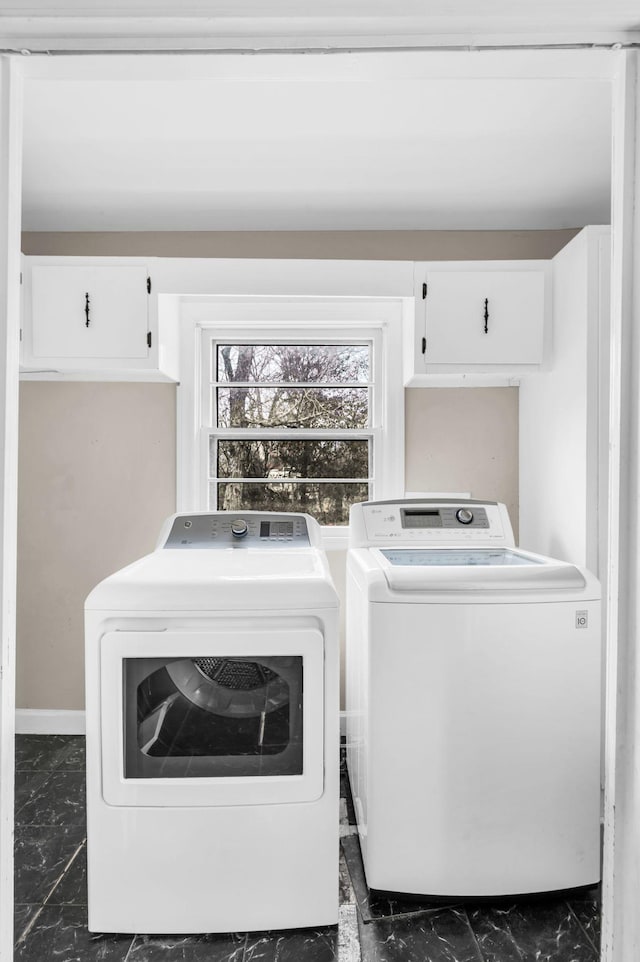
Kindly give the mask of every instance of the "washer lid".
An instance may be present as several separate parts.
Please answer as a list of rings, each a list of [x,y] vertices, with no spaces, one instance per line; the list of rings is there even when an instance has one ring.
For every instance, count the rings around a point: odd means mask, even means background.
[[[523,551],[507,548],[437,548],[410,548],[370,549],[371,555],[381,567],[390,589],[404,591],[454,591],[479,589],[494,590],[583,589],[587,583],[580,570],[573,565]]]
[[[87,610],[182,611],[303,609],[322,607],[337,607],[338,601],[324,553],[315,547],[282,549],[250,548],[202,549],[195,551],[179,551],[157,550],[104,580],[91,592],[85,604]]]

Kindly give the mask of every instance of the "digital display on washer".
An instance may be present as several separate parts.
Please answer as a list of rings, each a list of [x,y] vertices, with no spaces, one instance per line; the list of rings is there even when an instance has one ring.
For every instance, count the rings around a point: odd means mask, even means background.
[[[289,538],[293,538],[294,528],[293,521],[262,521],[260,524],[260,538],[276,537],[280,538],[284,537]]]
[[[382,549],[382,554],[393,566],[509,566],[538,565],[544,562],[524,557],[511,550],[503,549],[393,549],[386,550]]]
[[[402,517],[402,524],[404,528],[438,528],[442,527],[442,519],[439,510],[415,510],[405,509],[401,511]]]

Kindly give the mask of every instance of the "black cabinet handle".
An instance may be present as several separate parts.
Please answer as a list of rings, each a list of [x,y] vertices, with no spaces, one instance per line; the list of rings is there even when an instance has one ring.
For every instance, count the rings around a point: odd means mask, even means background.
[[[90,297],[88,291],[85,295],[85,304],[84,311],[86,316],[86,320],[85,325],[88,328],[90,325]]]
[[[484,307],[484,333],[487,334],[488,332],[489,310],[488,309],[488,298],[485,298]]]

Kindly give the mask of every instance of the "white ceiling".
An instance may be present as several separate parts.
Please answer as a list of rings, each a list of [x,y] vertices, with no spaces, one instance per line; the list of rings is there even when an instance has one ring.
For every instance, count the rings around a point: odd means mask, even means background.
[[[236,75],[219,68],[215,76],[177,77],[160,82],[143,79],[29,79],[25,85],[24,228],[32,231],[406,229],[535,229],[572,227],[609,221],[610,139],[610,85],[597,80],[545,78],[371,76],[351,83],[343,67],[332,81],[329,58],[310,57],[309,62],[323,60],[322,80],[313,69],[306,75]]]

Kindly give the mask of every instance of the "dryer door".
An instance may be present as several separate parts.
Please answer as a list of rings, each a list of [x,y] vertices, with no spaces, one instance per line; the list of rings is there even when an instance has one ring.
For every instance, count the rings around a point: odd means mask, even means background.
[[[221,625],[210,631],[112,631],[101,638],[101,724],[103,797],[108,804],[158,806],[262,804],[314,800],[323,792],[323,679],[324,665],[322,633],[314,628],[242,631]]]

